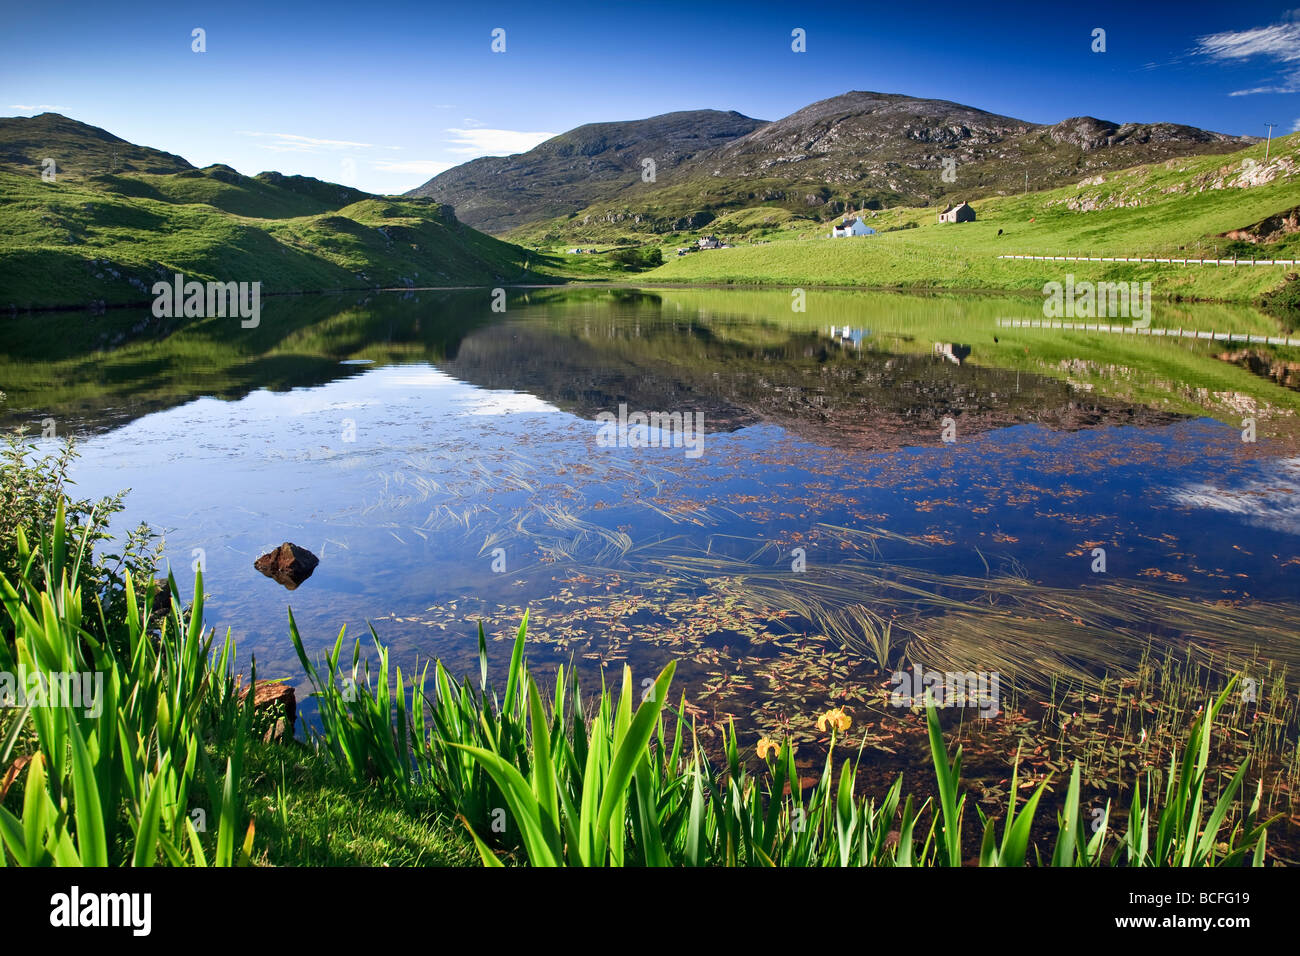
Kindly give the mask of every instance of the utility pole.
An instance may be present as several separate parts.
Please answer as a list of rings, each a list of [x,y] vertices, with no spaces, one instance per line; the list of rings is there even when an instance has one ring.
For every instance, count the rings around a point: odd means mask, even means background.
[[[1266,154],[1264,162],[1268,163],[1269,150],[1271,146],[1271,130],[1278,124],[1271,123],[1267,123],[1268,131],[1268,138],[1266,144]]]

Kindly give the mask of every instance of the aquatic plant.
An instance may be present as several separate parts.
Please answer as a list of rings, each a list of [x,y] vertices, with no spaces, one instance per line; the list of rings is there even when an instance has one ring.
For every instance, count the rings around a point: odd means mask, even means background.
[[[627,666],[616,691],[606,686],[585,702],[570,668],[558,667],[547,703],[526,661],[527,616],[515,637],[502,698],[489,686],[486,644],[480,629],[480,683],[455,685],[438,662],[431,690],[423,676],[393,694],[395,721],[384,723],[388,689],[376,693],[368,679],[343,687],[338,681],[339,642],[327,654],[328,678],[311,666],[295,626],[290,631],[316,687],[328,749],[350,768],[401,791],[416,781],[430,784],[463,819],[486,866],[511,861],[543,866],[852,865],[895,866],[948,865],[1016,866],[1026,864],[1038,810],[1048,779],[1017,809],[1019,757],[999,840],[996,819],[979,812],[983,836],[977,851],[963,843],[967,796],[961,787],[962,748],[949,755],[934,705],[927,706],[929,745],[935,768],[936,798],[903,800],[901,775],[881,798],[857,793],[862,749],[838,766],[834,735],[852,721],[842,707],[821,715],[833,738],[820,777],[806,796],[790,740],[762,739],[756,752],[764,772],[752,776],[732,725],[725,730],[722,758],[715,768],[700,745],[683,701],[669,706],[673,662],[639,691]],[[1109,808],[1087,833],[1080,813],[1080,765],[1074,763],[1048,861],[1035,848],[1035,860],[1057,866],[1089,865],[1262,865],[1268,830],[1259,815],[1259,792],[1244,814],[1238,813],[1238,794],[1248,763],[1214,796],[1207,773],[1212,722],[1232,689],[1231,683],[1192,723],[1182,756],[1174,756],[1163,793],[1135,801],[1123,833],[1112,828]],[[368,758],[405,742],[411,747],[411,761]],[[359,641],[353,649],[354,670],[360,658]]]

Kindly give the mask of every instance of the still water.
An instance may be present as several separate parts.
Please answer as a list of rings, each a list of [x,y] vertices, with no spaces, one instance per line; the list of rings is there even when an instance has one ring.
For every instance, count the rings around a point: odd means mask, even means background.
[[[93,497],[130,488],[122,529],[143,520],[164,534],[169,564],[187,595],[202,560],[209,625],[234,631],[243,658],[256,654],[259,676],[303,680],[286,632],[290,606],[310,648],[332,644],[340,626],[361,637],[370,623],[405,667],[433,656],[466,673],[476,659],[478,621],[495,641],[505,641],[530,609],[529,655],[539,666],[572,660],[593,677],[630,663],[639,681],[674,657],[694,714],[811,734],[810,715],[832,703],[865,705],[891,670],[902,665],[996,672],[1027,687],[1061,673],[1120,673],[1153,644],[1220,659],[1226,654],[1300,664],[1300,460],[1296,448],[1297,393],[1217,357],[1223,344],[1000,327],[997,319],[1034,317],[1036,300],[813,292],[802,314],[780,292],[585,289],[517,291],[500,315],[484,291],[300,297],[268,301],[258,330],[221,318],[174,329],[145,314],[37,316],[11,322],[0,344],[3,423],[79,437],[78,494]],[[600,415],[624,411],[698,416],[704,427],[697,449],[609,443]],[[1270,320],[1254,312],[1156,305],[1153,326],[1270,332]],[[254,559],[287,540],[321,558],[314,575],[292,592],[253,569]],[[884,668],[870,638],[889,629]]]

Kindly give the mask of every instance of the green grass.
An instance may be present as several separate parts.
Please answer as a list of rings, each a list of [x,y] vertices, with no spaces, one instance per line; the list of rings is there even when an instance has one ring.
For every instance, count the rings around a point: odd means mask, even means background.
[[[1081,184],[1022,195],[989,197],[976,202],[977,223],[937,224],[937,208],[900,207],[866,215],[878,236],[829,240],[829,222],[798,215],[780,206],[753,206],[729,211],[699,230],[661,235],[620,222],[604,223],[584,230],[567,220],[572,237],[563,241],[581,245],[584,238],[610,242],[620,237],[661,244],[666,263],[643,277],[645,281],[797,286],[837,285],[891,288],[1036,290],[1069,272],[1081,279],[1152,282],[1155,298],[1250,302],[1281,286],[1289,269],[1162,266],[1154,264],[1042,263],[998,260],[998,254],[1081,255],[1209,256],[1246,245],[1218,237],[1300,204],[1300,134],[1273,141],[1269,168],[1277,174],[1266,184],[1242,186],[1248,162],[1263,164],[1264,145],[1229,154],[1179,158],[1081,180]],[[675,256],[675,249],[711,232],[739,246]],[[1300,233],[1254,250],[1258,257],[1298,258]],[[539,226],[509,234],[515,242],[562,241]]]
[[[173,580],[169,616],[155,617],[152,592],[137,604],[133,577],[127,576],[125,604],[105,607],[98,594],[80,585],[82,563],[95,560],[90,548],[98,521],[93,514],[79,536],[72,539],[61,503],[33,549],[20,526],[15,533],[21,569],[15,580],[0,574],[0,595],[8,636],[0,636],[0,672],[7,674],[97,673],[103,681],[100,713],[88,712],[79,700],[0,709],[0,866],[153,865],[456,865],[473,861],[473,847],[466,833],[434,802],[430,787],[415,788],[400,802],[339,772],[324,754],[300,744],[257,743],[275,716],[254,710],[252,694],[241,697],[232,665],[236,649],[228,636],[218,647],[203,627],[202,577],[197,577],[194,606],[183,608]],[[93,634],[88,616],[102,618]],[[6,472],[23,466],[10,460]]]
[[[477,859],[473,844],[463,826],[448,815],[431,788],[416,788],[403,802],[396,801],[386,792],[356,781],[326,757],[303,745],[251,743],[244,760],[244,803],[256,828],[254,863],[287,866],[471,866]]]
[[[88,559],[89,525],[77,540],[70,537],[61,505],[38,548],[31,549],[20,527],[16,538],[24,569],[16,584],[0,576],[0,594],[14,638],[0,640],[0,669],[11,674],[97,674],[104,682],[97,709],[66,700],[24,707],[9,734],[17,741],[29,721],[33,742],[27,752],[20,800],[14,810],[0,807],[0,856],[17,865],[152,865],[159,863],[230,866],[239,848],[246,859],[254,832],[243,830],[240,781],[243,747],[253,728],[252,694],[241,707],[231,664],[235,648],[228,637],[215,660],[211,658],[213,636],[203,634],[201,596],[184,616],[173,584],[172,612],[155,643],[151,634],[152,600],[137,603],[132,577],[126,577],[125,618],[103,624],[99,640],[83,625],[83,589],[77,585],[81,561]],[[205,741],[210,736],[225,759],[224,774],[209,761]],[[205,811],[198,823],[188,812],[192,798]]]
[[[1080,279],[1151,282],[1159,299],[1255,302],[1267,296],[1280,308],[1294,296],[1277,294],[1288,271],[1282,268],[1201,268],[1147,264],[1031,263],[996,259],[999,254],[1201,255],[1248,247],[1218,237],[1300,204],[1300,134],[1272,142],[1269,182],[1245,187],[1242,176],[1249,162],[1262,163],[1264,146],[1225,155],[1187,157],[1092,177],[1072,186],[1015,196],[990,196],[977,201],[978,222],[939,226],[934,208],[898,207],[869,218],[880,235],[862,239],[828,240],[829,222],[762,200],[720,209],[717,218],[698,230],[657,234],[648,214],[638,226],[635,210],[604,210],[528,227],[509,235],[534,251],[483,235],[450,219],[442,206],[421,199],[372,197],[334,184],[274,174],[246,178],[223,166],[173,171],[111,170],[99,161],[45,184],[34,167],[0,167],[0,200],[8,226],[0,241],[0,305],[22,308],[149,301],[151,283],[176,271],[201,279],[262,281],[265,293],[386,286],[479,285],[553,281],[627,280],[632,274],[608,254],[619,241],[661,250],[666,264],[641,276],[651,281],[794,286],[841,285],[899,289],[992,289],[1032,291],[1070,271]],[[715,233],[738,247],[676,256],[676,248]],[[1253,249],[1262,256],[1296,257],[1300,236]],[[596,244],[605,253],[567,256],[567,247]],[[654,202],[696,186],[660,189]]]
[[[313,197],[242,176],[239,183],[188,174],[117,176],[43,183],[38,176],[0,170],[0,208],[5,209],[6,229],[0,240],[0,305],[24,308],[150,302],[152,284],[177,272],[202,280],[263,282],[263,293],[421,285],[496,285],[548,276],[549,260],[461,225],[442,206],[424,200],[367,198],[330,209]]]

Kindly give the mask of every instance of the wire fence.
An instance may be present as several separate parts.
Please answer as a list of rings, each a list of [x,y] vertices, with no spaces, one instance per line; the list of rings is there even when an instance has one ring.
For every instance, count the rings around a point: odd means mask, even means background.
[[[1096,323],[1071,322],[1045,319],[1005,319],[998,319],[998,326],[1005,328],[1057,329],[1184,338],[1300,347],[1300,339],[1281,336],[1270,336],[1182,329],[1155,328],[1134,323],[1119,325]]]
[[[1300,261],[1295,259],[1231,259],[1176,257],[1163,258],[1159,257],[1090,256],[1080,255],[1026,255],[1004,254],[997,257],[1001,259],[1048,261],[1095,262],[1148,263],[1219,266],[1296,266]]]

